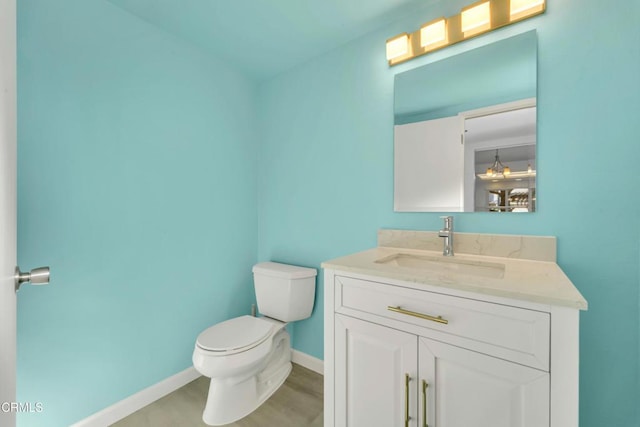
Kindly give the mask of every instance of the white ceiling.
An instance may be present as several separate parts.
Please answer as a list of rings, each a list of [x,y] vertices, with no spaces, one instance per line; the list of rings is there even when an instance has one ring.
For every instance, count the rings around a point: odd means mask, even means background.
[[[536,130],[536,107],[530,107],[510,111],[473,118],[465,120],[465,140],[470,143],[521,137],[519,136],[533,135],[535,138]]]
[[[521,161],[530,161],[535,159],[536,107],[530,107],[465,120],[465,139],[466,143],[496,142],[496,146],[500,146],[499,141],[514,141],[528,136],[534,142],[524,145],[513,146],[509,145],[499,148],[499,157],[502,163],[506,164],[510,162]],[[488,164],[493,162],[495,158],[495,148],[480,150],[475,153],[476,164]]]
[[[240,71],[257,80],[268,78],[397,20],[407,16],[422,8],[442,0],[198,0],[108,0],[112,3],[142,19],[231,63]],[[381,49],[385,49],[381,40]]]

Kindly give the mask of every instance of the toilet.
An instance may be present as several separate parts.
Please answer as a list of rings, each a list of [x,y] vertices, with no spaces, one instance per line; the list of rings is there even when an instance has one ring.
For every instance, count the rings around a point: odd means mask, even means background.
[[[201,374],[211,379],[203,420],[206,424],[214,426],[229,424],[253,412],[281,386],[292,370],[291,359],[290,337],[285,328],[286,323],[310,317],[314,305],[316,269],[271,262],[262,262],[252,268],[258,309],[262,317],[245,315],[221,322],[205,330],[198,336],[192,358],[195,369]]]

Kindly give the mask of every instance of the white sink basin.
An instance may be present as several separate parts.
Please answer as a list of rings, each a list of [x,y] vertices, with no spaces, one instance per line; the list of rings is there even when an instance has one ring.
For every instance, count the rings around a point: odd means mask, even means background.
[[[456,259],[455,257],[439,257],[433,256],[402,253],[396,253],[374,261],[379,264],[443,273],[451,273],[492,278],[504,278],[505,265],[500,263]]]

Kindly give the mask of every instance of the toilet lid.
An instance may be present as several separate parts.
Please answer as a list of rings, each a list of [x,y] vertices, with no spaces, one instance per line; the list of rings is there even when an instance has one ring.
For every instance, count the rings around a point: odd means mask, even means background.
[[[251,316],[246,315],[228,320],[215,325],[207,329],[200,334],[197,339],[197,345],[205,350],[214,351],[229,351],[249,347],[260,342],[266,338],[271,331],[273,326],[270,322]]]

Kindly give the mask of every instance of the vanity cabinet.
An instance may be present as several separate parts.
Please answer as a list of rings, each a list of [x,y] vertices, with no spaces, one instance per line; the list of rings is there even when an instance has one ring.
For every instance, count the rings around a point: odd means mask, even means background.
[[[325,427],[388,427],[395,426],[426,427],[577,427],[578,310],[510,299],[331,269],[325,269]]]

